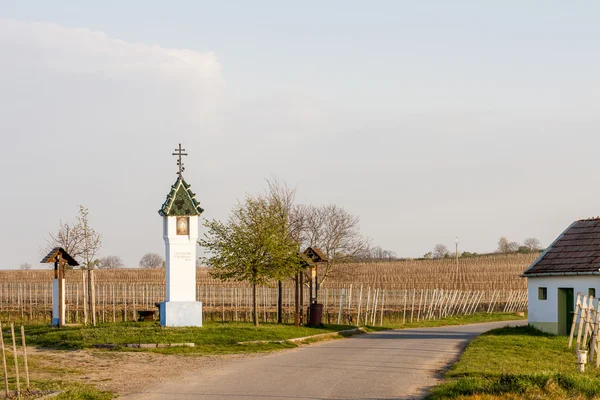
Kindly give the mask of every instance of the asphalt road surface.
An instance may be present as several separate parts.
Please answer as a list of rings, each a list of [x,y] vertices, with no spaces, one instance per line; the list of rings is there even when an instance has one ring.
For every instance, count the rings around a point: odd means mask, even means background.
[[[526,324],[525,320],[510,323],[502,322],[432,328],[418,328],[359,335],[348,339],[328,341],[268,355],[225,363],[216,368],[189,371],[175,381],[165,382],[125,397],[130,400],[170,399],[245,400],[273,399],[294,400],[351,399],[381,400],[386,399],[419,399],[438,382],[440,371],[454,361],[468,342],[480,334],[491,329],[504,326]]]

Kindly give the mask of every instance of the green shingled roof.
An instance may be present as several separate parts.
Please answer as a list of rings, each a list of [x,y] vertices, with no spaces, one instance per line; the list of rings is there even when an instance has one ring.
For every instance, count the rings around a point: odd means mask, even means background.
[[[164,216],[190,216],[199,215],[204,211],[200,206],[199,202],[195,198],[195,194],[190,189],[190,185],[185,182],[180,176],[177,180],[174,185],[172,185],[171,190],[167,196],[166,200],[159,211],[159,215]]]

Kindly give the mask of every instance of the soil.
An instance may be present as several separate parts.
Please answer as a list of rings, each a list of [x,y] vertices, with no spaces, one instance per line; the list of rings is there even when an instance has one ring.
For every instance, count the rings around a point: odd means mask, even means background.
[[[260,353],[211,356],[177,355],[169,355],[145,352],[121,352],[102,350],[92,350],[60,351],[29,348],[28,354],[35,365],[31,374],[31,379],[56,379],[83,382],[92,384],[100,389],[109,391],[119,395],[123,395],[164,382],[171,380],[192,369],[209,368],[218,370],[220,366],[236,361],[260,356]]]

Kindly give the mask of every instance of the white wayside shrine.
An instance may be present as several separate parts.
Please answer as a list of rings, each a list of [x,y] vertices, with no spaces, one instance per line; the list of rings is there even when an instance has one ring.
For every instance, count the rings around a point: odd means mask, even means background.
[[[202,327],[202,303],[196,300],[196,251],[198,235],[198,218],[203,211],[190,188],[183,178],[182,173],[184,168],[181,159],[184,150],[179,144],[178,153],[173,154],[179,156],[178,160],[179,170],[178,177],[159,212],[163,219],[163,233],[166,249],[166,301],[160,304],[160,325],[165,326],[176,327],[191,326]]]

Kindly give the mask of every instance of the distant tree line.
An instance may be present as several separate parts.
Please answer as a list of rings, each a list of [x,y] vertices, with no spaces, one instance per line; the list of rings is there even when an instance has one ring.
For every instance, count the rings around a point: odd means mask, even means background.
[[[540,241],[536,237],[526,238],[522,244],[514,241],[510,241],[504,236],[499,239],[496,253],[506,254],[515,253],[526,253],[539,252],[542,248]],[[450,252],[447,246],[442,244],[436,244],[433,249],[433,250],[423,255],[423,259],[432,259],[451,258],[456,257],[456,252]],[[474,252],[465,251],[459,252],[458,256],[466,258],[479,256],[480,254]]]

